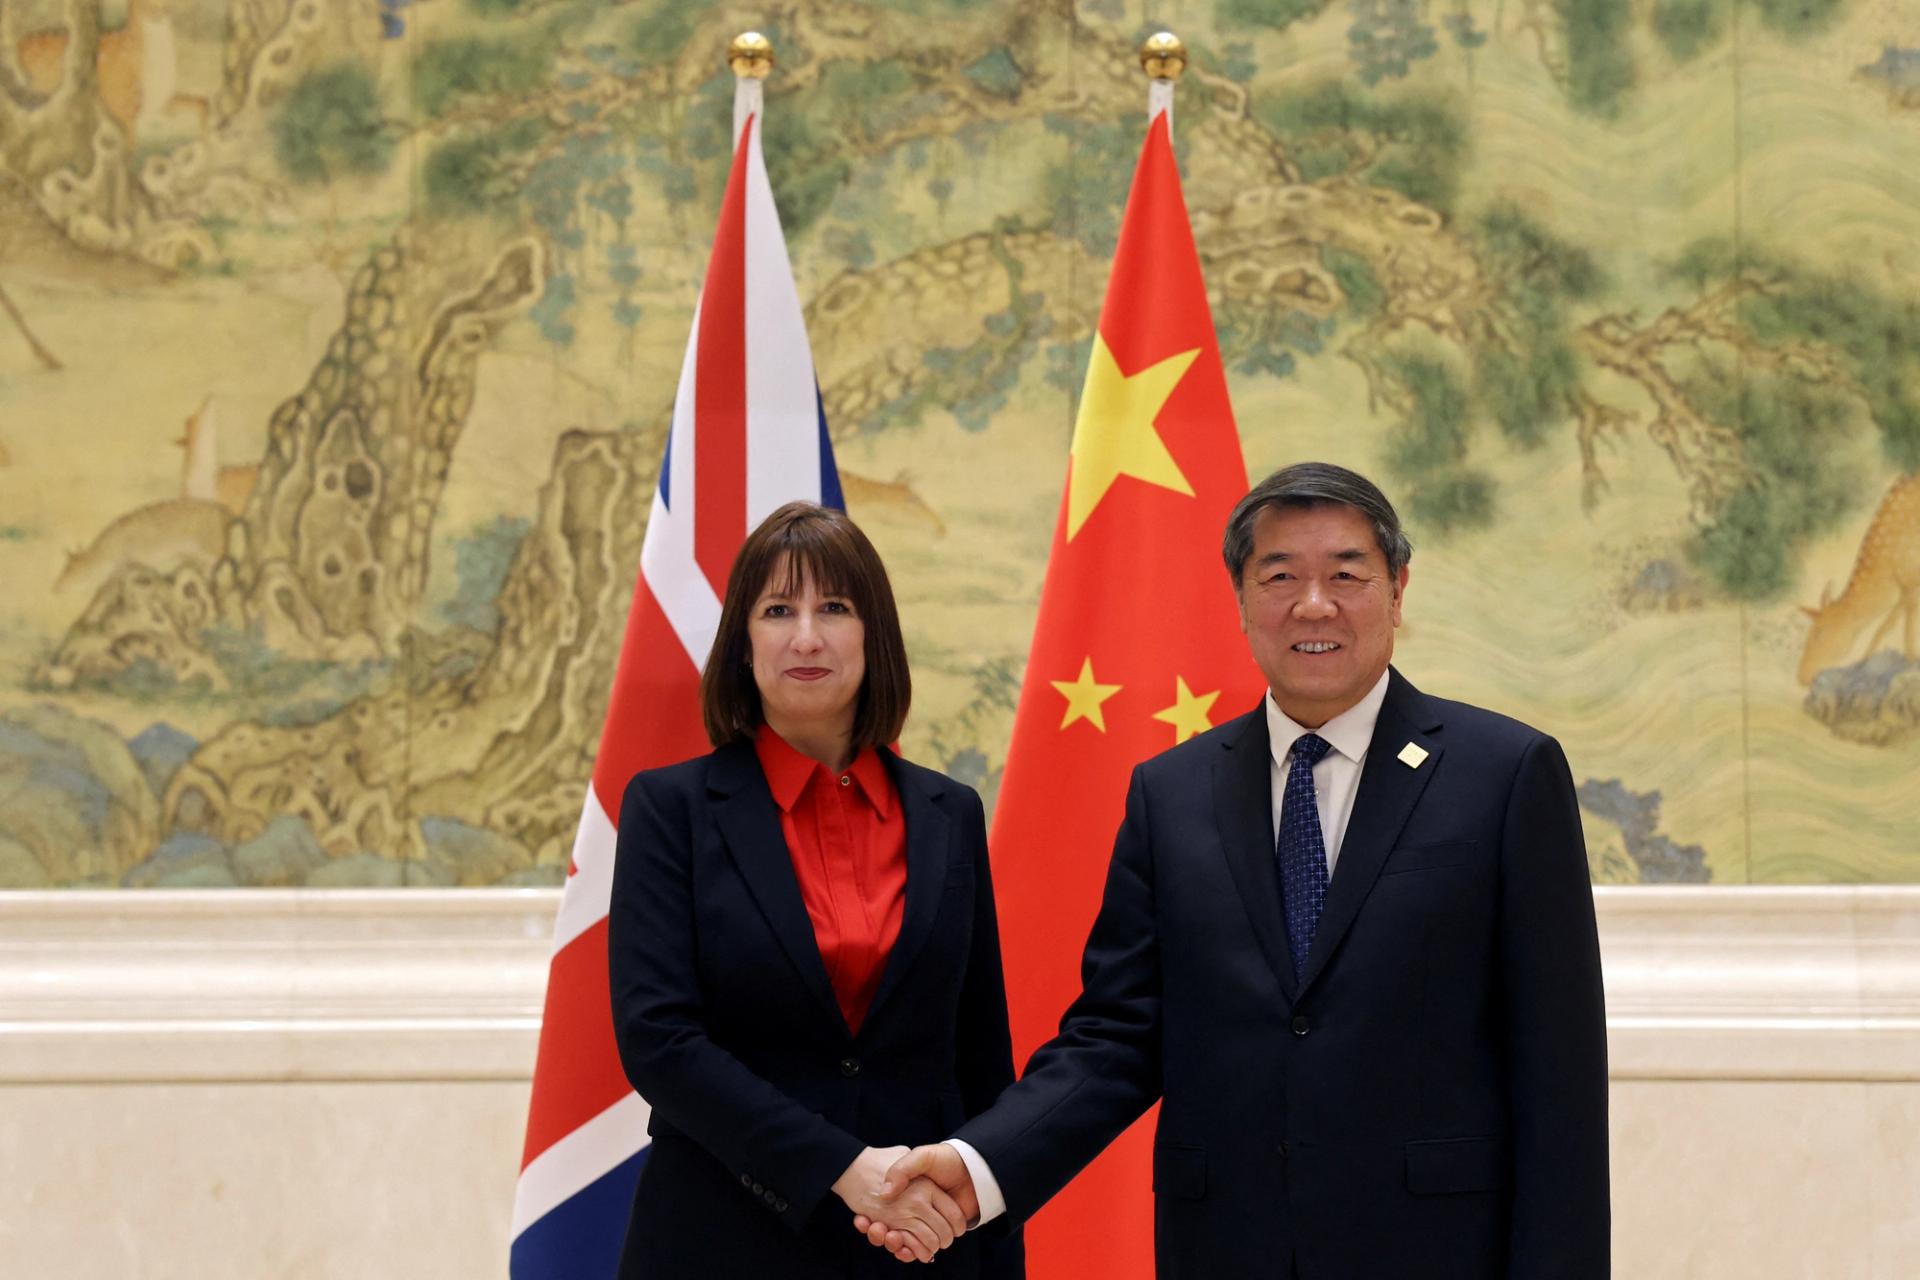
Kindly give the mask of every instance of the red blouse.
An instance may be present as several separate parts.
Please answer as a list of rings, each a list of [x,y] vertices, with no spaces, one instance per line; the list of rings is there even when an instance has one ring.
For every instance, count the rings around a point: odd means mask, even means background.
[[[839,776],[796,750],[763,723],[754,746],[781,817],[781,828],[823,961],[848,1028],[857,1034],[880,981],[884,966],[901,928],[906,888],[905,821],[894,786],[875,750],[865,747]]]

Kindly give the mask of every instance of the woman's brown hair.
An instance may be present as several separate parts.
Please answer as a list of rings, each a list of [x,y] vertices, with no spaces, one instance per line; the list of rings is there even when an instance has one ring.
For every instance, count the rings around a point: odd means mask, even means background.
[[[911,701],[910,677],[897,609],[885,569],[875,549],[861,530],[840,510],[796,500],[775,510],[747,537],[731,568],[717,632],[700,683],[705,730],[714,746],[753,738],[764,718],[759,691],[750,668],[749,622],[752,608],[784,560],[785,579],[777,589],[791,596],[809,579],[822,593],[846,597],[864,628],[865,675],[858,696],[852,734],[854,748],[884,746],[898,739]]]

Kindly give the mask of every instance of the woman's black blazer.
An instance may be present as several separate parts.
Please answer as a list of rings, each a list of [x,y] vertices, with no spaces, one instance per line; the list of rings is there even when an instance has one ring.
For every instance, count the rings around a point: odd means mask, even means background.
[[[852,1231],[851,1214],[829,1188],[864,1147],[937,1142],[989,1105],[1014,1077],[982,806],[972,789],[881,751],[906,819],[907,886],[901,930],[859,1035],[850,1034],[829,981],[783,837],[780,817],[752,745],[743,743],[633,777],[622,803],[609,925],[610,986],[617,1047],[630,1083],[652,1106],[652,1146],[637,1187],[620,1269],[622,1279],[754,1277],[901,1279],[900,1264]],[[937,1261],[949,1277],[1023,1277],[1020,1241],[969,1233]]]

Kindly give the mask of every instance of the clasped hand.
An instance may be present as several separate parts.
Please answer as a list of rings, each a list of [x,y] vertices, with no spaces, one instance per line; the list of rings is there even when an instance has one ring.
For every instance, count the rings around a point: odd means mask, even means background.
[[[889,1162],[876,1185],[872,1202],[864,1207],[843,1196],[856,1212],[853,1226],[875,1246],[885,1248],[902,1262],[930,1262],[936,1250],[928,1236],[928,1212],[951,1232],[937,1247],[949,1246],[979,1215],[978,1200],[964,1162],[955,1148],[943,1143],[913,1148],[868,1149],[862,1156],[877,1155]],[[852,1176],[860,1162],[847,1172]]]
[[[896,1147],[864,1149],[831,1188],[855,1214],[854,1227],[903,1261],[930,1262],[938,1251],[951,1245],[977,1214],[977,1205],[962,1167],[965,1194],[956,1200],[934,1174],[933,1162],[917,1159],[927,1148]]]

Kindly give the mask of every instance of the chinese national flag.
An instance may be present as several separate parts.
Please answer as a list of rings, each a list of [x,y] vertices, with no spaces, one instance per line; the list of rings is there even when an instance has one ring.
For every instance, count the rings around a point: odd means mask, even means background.
[[[1138,762],[1255,706],[1265,687],[1239,631],[1235,600],[1219,551],[1227,516],[1247,488],[1247,476],[1171,144],[1168,115],[1162,110],[1151,121],[1131,190],[1074,432],[1067,480],[994,824],[992,843],[1016,1062],[1050,1038],[1079,987],[1079,954],[1097,910],[1131,770]],[[1034,1280],[1148,1280],[1152,1275],[1151,1114],[1129,1130],[1032,1220],[1025,1236]]]

